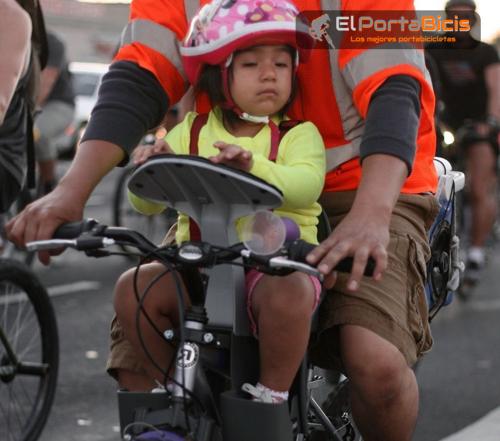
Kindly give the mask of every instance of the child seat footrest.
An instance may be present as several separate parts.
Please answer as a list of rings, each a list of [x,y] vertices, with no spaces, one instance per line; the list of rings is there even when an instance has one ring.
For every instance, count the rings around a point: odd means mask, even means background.
[[[293,441],[292,427],[287,401],[279,404],[273,404],[257,402],[251,400],[243,397],[234,391],[229,391],[221,394],[221,401],[223,424],[223,437],[224,441]]]

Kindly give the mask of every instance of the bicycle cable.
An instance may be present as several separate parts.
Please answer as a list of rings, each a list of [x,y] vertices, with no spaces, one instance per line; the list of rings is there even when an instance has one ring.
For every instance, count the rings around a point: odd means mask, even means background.
[[[176,359],[175,354],[171,359],[170,363],[166,371],[156,362],[146,346],[140,328],[140,318],[141,312],[147,319],[150,324],[158,335],[175,349],[175,345],[171,342],[165,339],[164,335],[152,321],[144,307],[144,301],[153,286],[166,274],[171,273],[175,283],[178,300],[180,331],[179,346],[182,347],[185,341],[184,322],[184,317],[185,307],[182,288],[180,283],[179,276],[171,264],[165,261],[164,257],[158,254],[158,250],[153,250],[143,257],[140,262],[136,267],[134,274],[134,294],[139,305],[136,314],[136,328],[140,343],[146,355],[153,365],[163,374],[164,380],[163,386],[167,392],[167,385],[169,380],[181,388],[183,392],[183,400],[184,408],[187,409],[187,400],[186,395],[190,395],[202,414],[206,414],[206,410],[203,404],[197,395],[185,387],[185,380],[184,371],[182,371],[182,382],[179,382],[173,378],[169,374]],[[137,283],[138,273],[142,264],[153,256],[157,257],[160,263],[167,268],[152,280],[145,289],[142,296],[139,296],[139,289]],[[187,411],[184,413],[187,430],[191,434],[191,429]]]

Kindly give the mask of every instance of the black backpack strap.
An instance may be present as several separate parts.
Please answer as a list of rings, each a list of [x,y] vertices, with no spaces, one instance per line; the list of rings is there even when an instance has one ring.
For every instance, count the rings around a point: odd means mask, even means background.
[[[279,140],[281,143],[281,141],[288,131],[302,123],[304,122],[300,120],[284,120],[279,124],[279,128],[280,134]]]
[[[36,174],[35,163],[35,148],[33,131],[34,127],[33,122],[33,116],[29,110],[27,113],[27,132],[26,136],[27,157],[27,185],[29,189],[34,189],[36,185],[35,178]]]
[[[48,44],[44,18],[39,0],[18,0],[19,5],[27,11],[31,19],[32,25],[32,45],[29,70],[28,71],[24,94],[28,109],[27,113],[26,140],[27,164],[27,184],[30,189],[35,188],[35,165],[35,147],[33,133],[33,129],[34,125],[33,120],[36,108],[36,98],[39,88],[39,81],[40,71],[46,66],[48,58]]]
[[[195,118],[191,127],[190,133],[190,137],[189,154],[198,156],[198,147],[199,135],[203,127],[206,123],[208,119],[208,114],[198,114]]]

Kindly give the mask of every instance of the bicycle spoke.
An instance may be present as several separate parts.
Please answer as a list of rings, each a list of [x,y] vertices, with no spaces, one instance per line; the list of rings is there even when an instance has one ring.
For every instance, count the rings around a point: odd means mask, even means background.
[[[31,272],[23,265],[13,261],[0,261],[0,325],[8,347],[0,343],[0,370],[1,374],[0,387],[0,439],[7,441],[24,441],[29,433],[30,439],[36,439],[45,423],[53,397],[57,372],[57,329],[54,324],[52,307],[45,291]],[[12,352],[12,356],[8,355],[7,348]],[[16,360],[16,364],[12,363],[11,359]]]

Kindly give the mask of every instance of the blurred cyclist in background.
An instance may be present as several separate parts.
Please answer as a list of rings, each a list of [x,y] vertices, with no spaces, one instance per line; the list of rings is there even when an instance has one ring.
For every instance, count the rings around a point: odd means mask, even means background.
[[[74,120],[75,98],[64,42],[52,32],[48,31],[47,34],[49,50],[47,65],[41,74],[41,88],[37,103],[43,110],[35,121],[35,131],[36,153],[39,168],[42,194],[46,194],[54,188],[56,181],[56,171],[57,149],[53,142],[70,124]]]
[[[427,49],[438,69],[440,84],[440,96],[444,105],[444,109],[440,116],[443,123],[456,133],[460,128],[460,155],[464,160],[468,189],[470,196],[472,218],[470,224],[468,253],[466,259],[466,272],[465,279],[472,283],[477,282],[481,270],[485,264],[485,244],[496,220],[497,202],[496,191],[497,179],[498,135],[500,124],[500,64],[498,54],[494,47],[475,39],[471,33],[453,33],[458,43],[438,43],[429,45]],[[475,22],[476,3],[472,0],[450,0],[446,5],[446,12],[449,17],[469,18]]]

